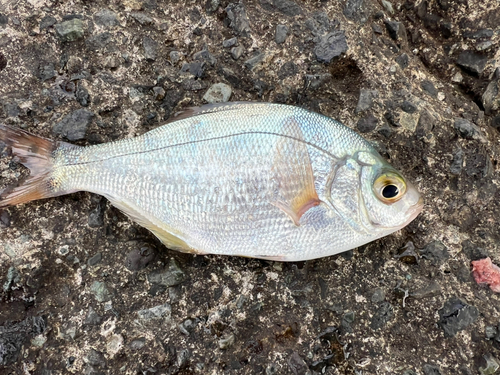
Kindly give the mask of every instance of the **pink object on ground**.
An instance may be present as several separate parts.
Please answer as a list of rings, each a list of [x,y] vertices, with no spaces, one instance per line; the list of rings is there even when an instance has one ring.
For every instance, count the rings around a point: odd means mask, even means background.
[[[472,262],[473,270],[472,268],[474,278],[477,283],[482,284],[488,284],[491,290],[497,293],[500,293],[500,268],[492,263],[491,259],[488,257],[483,259]]]

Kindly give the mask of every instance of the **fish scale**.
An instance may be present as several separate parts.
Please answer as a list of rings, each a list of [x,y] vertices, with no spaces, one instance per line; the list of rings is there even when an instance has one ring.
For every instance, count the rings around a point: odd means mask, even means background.
[[[82,190],[103,195],[134,220],[149,229],[169,247],[186,252],[237,255],[282,260],[305,260],[345,251],[397,230],[413,213],[408,213],[396,227],[373,226],[364,206],[377,210],[383,209],[372,201],[373,189],[365,187],[366,173],[371,182],[382,169],[391,168],[366,141],[351,130],[334,120],[296,107],[274,104],[234,103],[207,107],[188,111],[174,122],[165,125],[138,137],[101,145],[82,147],[59,144],[52,153],[49,181],[50,189],[45,195],[52,196]],[[404,204],[405,210],[418,203]],[[373,217],[382,217],[379,212]]]

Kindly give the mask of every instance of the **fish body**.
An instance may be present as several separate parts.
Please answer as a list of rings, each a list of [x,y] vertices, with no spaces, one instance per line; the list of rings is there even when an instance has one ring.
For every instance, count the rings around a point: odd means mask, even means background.
[[[351,130],[333,119],[297,107],[265,103],[226,103],[191,109],[174,121],[135,138],[95,146],[79,147],[60,142],[53,142],[4,126],[0,127],[0,139],[12,146],[12,150],[31,171],[32,178],[18,188],[10,189],[0,195],[0,207],[77,191],[87,191],[103,195],[132,219],[150,230],[169,248],[192,253],[234,255],[286,261],[306,260],[331,255],[354,248],[398,230],[415,218],[422,208],[422,201],[418,192],[387,164],[368,142]],[[37,143],[35,153],[29,145]],[[394,189],[398,190],[398,197],[393,197]]]

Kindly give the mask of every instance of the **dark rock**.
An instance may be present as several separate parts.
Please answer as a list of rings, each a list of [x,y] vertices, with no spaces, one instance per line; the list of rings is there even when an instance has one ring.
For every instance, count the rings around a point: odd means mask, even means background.
[[[239,77],[235,72],[228,68],[223,67],[221,70],[221,72],[224,77],[233,87],[237,87],[239,86],[241,81]]]
[[[373,99],[377,98],[379,94],[377,90],[360,89],[360,93],[355,111],[356,115],[367,110],[371,108],[373,104]]]
[[[204,62],[211,66],[215,65],[217,61],[217,60],[208,50],[204,49],[204,50],[197,52],[193,55],[193,59],[196,61]]]
[[[40,65],[38,74],[38,78],[43,81],[46,81],[51,79],[57,76],[53,63],[44,63]]]
[[[96,207],[91,211],[89,215],[88,224],[91,228],[95,228],[103,226],[104,222],[104,214],[106,206],[106,200],[103,198],[101,198],[98,203]]]
[[[449,22],[441,22],[439,25],[439,29],[442,36],[446,39],[450,38],[452,35],[452,24]]]
[[[427,80],[424,80],[421,84],[421,88],[424,90],[433,97],[437,97],[437,93],[438,93],[434,85],[431,81]]]
[[[135,339],[129,344],[130,349],[134,351],[140,350],[141,349],[145,346],[146,340],[146,338],[142,337],[141,338]]]
[[[176,261],[172,258],[169,263],[166,269],[151,272],[148,276],[148,281],[153,284],[157,284],[162,285],[168,287],[174,286],[180,284],[188,278],[182,270],[181,270]]]
[[[251,32],[249,20],[246,14],[246,10],[243,4],[240,3],[236,4],[230,3],[225,10],[229,21],[229,25],[235,32],[244,37],[248,37]]]
[[[428,29],[434,31],[438,30],[439,26],[440,23],[442,19],[437,15],[429,13],[428,12],[423,19],[424,23],[424,26]]]
[[[384,21],[386,28],[391,38],[396,41],[406,42],[407,40],[406,32],[405,28],[403,24],[399,22],[387,20]]]
[[[208,14],[214,13],[218,8],[220,4],[220,0],[207,0],[205,5],[205,9]]]
[[[16,102],[12,101],[5,101],[3,104],[3,110],[6,116],[9,117],[13,118],[18,117],[18,116],[20,113],[20,109]]]
[[[94,310],[92,306],[89,306],[89,310],[85,319],[84,324],[87,325],[93,325],[95,326],[100,325],[101,321],[102,321],[102,317]]]
[[[485,114],[489,115],[493,112],[495,112],[500,109],[500,77],[499,79],[491,81],[488,85],[485,91],[482,96],[482,102],[485,110]]]
[[[299,15],[303,13],[302,8],[295,2],[291,0],[261,0],[261,4],[263,8],[269,11],[278,11],[287,16],[293,17],[294,16]]]
[[[87,264],[91,267],[96,265],[101,262],[102,258],[102,253],[99,252],[95,254],[95,255],[88,259]]]
[[[157,57],[158,44],[156,41],[149,37],[144,37],[143,40],[144,55],[147,61],[155,61]]]
[[[229,48],[235,46],[237,43],[237,39],[236,37],[232,37],[234,38],[227,39],[223,41],[223,47],[225,48]]]
[[[479,75],[482,73],[486,65],[488,59],[487,56],[481,55],[471,51],[462,51],[459,56],[456,63],[461,67],[467,71],[474,74]]]
[[[405,100],[401,105],[401,109],[405,112],[410,113],[415,113],[418,109],[416,105],[410,102]]]
[[[90,349],[90,350],[86,357],[87,362],[92,366],[101,367],[105,367],[106,363],[106,361],[104,355],[100,352],[94,349]]]
[[[386,296],[385,292],[382,288],[378,288],[374,290],[372,295],[371,297],[371,301],[374,303],[379,303],[385,300],[385,296]]]
[[[114,293],[112,289],[105,283],[104,282],[94,281],[91,286],[90,289],[91,292],[95,297],[98,302],[105,302],[109,301],[113,297]]]
[[[464,38],[477,39],[490,38],[494,35],[494,31],[490,29],[480,29],[482,30],[472,31],[465,31],[463,34]]]
[[[74,111],[64,117],[60,122],[56,123],[53,127],[53,133],[57,135],[61,135],[71,141],[81,140],[85,138],[85,134],[88,127],[89,126],[94,115],[93,113],[85,109],[81,109]]]
[[[0,212],[0,228],[6,228],[10,227],[11,222],[10,217],[10,215],[8,211],[3,210],[1,211]]]
[[[464,152],[460,147],[453,152],[453,157],[452,161],[450,165],[450,173],[454,174],[455,175],[460,175],[462,171],[463,167]]]
[[[85,41],[87,48],[88,48],[92,51],[98,51],[103,49],[107,46],[112,42],[112,37],[111,33],[107,32],[105,32],[93,36],[89,38]]]
[[[194,321],[190,319],[187,319],[180,323],[178,327],[181,333],[182,333],[187,336],[189,336],[194,329],[195,329],[196,325]]]
[[[7,322],[3,325],[0,326],[0,366],[7,366],[15,363],[21,353],[22,347],[29,344],[29,339],[44,332],[46,329],[46,322],[44,318],[35,316],[36,317],[30,317],[20,322],[15,323]]]
[[[372,320],[370,325],[372,329],[376,330],[381,328],[384,326],[392,319],[393,315],[393,308],[391,304],[387,302],[383,302],[373,315]]]
[[[111,27],[119,25],[119,22],[116,13],[108,9],[104,9],[95,13],[93,17],[95,23],[98,25],[106,27]]]
[[[142,25],[149,25],[153,24],[153,19],[146,14],[141,12],[133,12],[129,15]]]
[[[171,51],[169,54],[170,60],[173,66],[174,65],[178,63],[176,62],[179,62],[182,56],[182,54],[178,51]]]
[[[315,36],[320,37],[324,36],[325,34],[334,30],[337,25],[338,27],[338,21],[331,21],[328,16],[326,12],[314,12],[311,17],[306,20],[305,25]],[[297,33],[293,33],[297,36],[300,35]]]
[[[359,14],[363,4],[363,0],[347,0],[347,1],[343,10],[343,14],[349,19],[353,20],[356,19]]]
[[[233,47],[231,50],[231,55],[234,60],[238,60],[242,55],[244,51],[244,50],[243,46],[236,46],[238,47]]]
[[[454,121],[454,127],[458,134],[463,138],[471,140],[472,139],[479,139],[483,137],[480,129],[478,126],[463,118],[456,118]]]
[[[65,21],[55,25],[56,31],[59,37],[62,42],[73,42],[84,37],[84,26],[83,21],[77,18],[73,18],[73,19]]]
[[[369,113],[360,119],[357,124],[357,128],[359,132],[363,133],[367,133],[373,131],[376,127],[378,122],[377,118],[372,115],[374,114]]]
[[[278,76],[280,79],[284,79],[284,78],[296,75],[298,72],[298,67],[291,61],[289,61],[282,65],[279,71],[278,72]]]
[[[491,121],[491,126],[496,129],[496,130],[500,132],[500,114],[499,116],[493,117]]]
[[[452,297],[444,304],[443,308],[438,311],[439,313],[440,319],[438,323],[447,337],[453,337],[460,331],[465,329],[476,321],[479,315],[479,311],[473,306],[467,304],[456,297]]]
[[[4,26],[8,24],[8,16],[5,15],[0,13],[0,26]]]
[[[289,31],[288,27],[285,25],[281,25],[281,24],[276,26],[275,39],[275,40],[277,44],[281,44],[285,42]]]
[[[6,281],[4,282],[3,289],[5,292],[9,292],[12,288],[14,286],[20,283],[21,281],[21,275],[17,269],[11,266],[8,270],[7,273]]]
[[[3,53],[1,51],[0,54],[0,71],[1,71],[7,67],[7,59]]]
[[[436,296],[440,294],[441,294],[441,289],[440,285],[436,282],[431,280],[428,284],[411,292],[410,292],[409,296],[413,297],[411,298],[419,299]]]
[[[262,52],[261,52],[256,55],[252,57],[244,62],[244,65],[247,69],[252,70],[265,60],[266,56],[266,53]]]
[[[427,109],[424,109],[421,114],[418,121],[416,128],[416,133],[417,137],[422,138],[423,138],[429,135],[434,128],[436,121],[436,119],[431,115]]]
[[[316,58],[319,62],[326,63],[330,63],[333,59],[337,58],[346,52],[347,52],[348,48],[347,41],[343,30],[336,30],[338,31],[331,32],[321,37],[319,41],[314,48],[314,53]]]
[[[470,177],[474,177],[480,179],[490,174],[493,169],[491,161],[489,157],[486,153],[480,152],[476,152],[468,155],[466,159],[465,170],[466,174]]]
[[[409,64],[409,56],[405,53],[400,54],[395,60],[401,68],[401,69],[405,69]]]
[[[47,29],[55,25],[57,22],[56,18],[52,17],[54,16],[46,15],[48,16],[43,17],[39,25],[40,31],[46,29]]]
[[[422,369],[424,375],[442,375],[442,374],[439,367],[431,364],[425,364]]]
[[[191,352],[187,349],[182,349],[177,353],[177,357],[176,362],[178,367],[181,368],[187,367],[189,360],[191,356]]]
[[[195,61],[196,62],[186,63],[182,64],[181,72],[188,72],[199,78],[203,78],[205,71],[206,64],[205,62]]]
[[[341,327],[343,332],[352,332],[352,323],[354,322],[355,318],[355,313],[351,311],[347,311],[342,317],[341,322]]]
[[[166,93],[164,89],[162,87],[156,86],[152,88],[154,99],[159,101],[164,99]]]
[[[148,244],[145,244],[131,251],[127,255],[126,266],[129,270],[134,271],[138,271],[147,267],[156,257],[156,249],[152,246]]]
[[[288,358],[287,362],[290,368],[290,369],[294,375],[305,375],[308,373],[309,369],[306,363],[300,356],[297,352],[293,352],[293,354]]]
[[[305,74],[304,79],[305,89],[309,89],[313,90],[317,89],[321,87],[332,80],[332,75],[329,73],[322,73],[324,74],[306,75]]]
[[[372,23],[372,29],[374,32],[375,33],[380,35],[383,34],[383,30],[382,29],[379,25],[374,23],[373,25]]]
[[[77,101],[82,107],[86,107],[89,106],[90,102],[90,96],[88,91],[84,86],[83,84],[79,83],[78,82],[76,90],[75,95]]]
[[[398,253],[395,257],[404,263],[411,264],[417,264],[419,261],[419,257],[415,250],[415,247],[412,241],[408,241],[404,247],[400,249]]]

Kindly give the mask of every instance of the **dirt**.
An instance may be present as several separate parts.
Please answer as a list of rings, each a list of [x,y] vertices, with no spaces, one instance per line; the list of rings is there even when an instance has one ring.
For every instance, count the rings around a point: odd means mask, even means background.
[[[425,195],[424,213],[402,231],[343,254],[307,262],[283,263],[233,257],[195,256],[167,250],[149,233],[99,197],[83,192],[0,210],[0,373],[11,374],[400,374],[484,374],[488,359],[500,363],[500,296],[473,281],[470,261],[489,257],[500,266],[498,215],[500,202],[499,155],[498,110],[486,111],[482,97],[500,65],[500,7],[496,1],[446,0],[394,3],[369,0],[327,1],[255,0],[241,2],[248,18],[249,31],[228,18],[229,1],[169,2],[151,0],[97,1],[1,0],[0,16],[0,122],[53,139],[66,140],[53,133],[53,126],[75,110],[85,108],[94,114],[78,145],[98,144],[141,134],[158,126],[185,107],[203,104],[202,96],[212,84],[222,82],[232,86],[232,101],[278,102],[305,107],[332,117],[355,129],[359,120],[371,114],[378,120],[376,129],[363,135]],[[313,50],[320,36],[332,30],[344,30],[349,50],[329,63],[318,63]],[[27,173],[0,143],[0,187],[5,187]],[[58,34],[58,24],[81,19],[81,32],[74,41]],[[361,89],[378,91],[367,111],[356,111]],[[236,61],[221,42],[235,36],[245,52]],[[181,72],[184,63],[197,62],[195,53],[205,50],[210,54],[198,58],[199,75]],[[456,119],[466,119],[480,130],[470,135],[456,130]],[[275,28],[282,23],[290,29],[284,44],[275,43]],[[467,50],[474,52],[473,67],[459,66],[460,54]],[[266,57],[250,71],[245,61],[263,51]],[[401,22],[394,40],[385,21]],[[405,100],[417,107],[413,113],[402,110]]]

